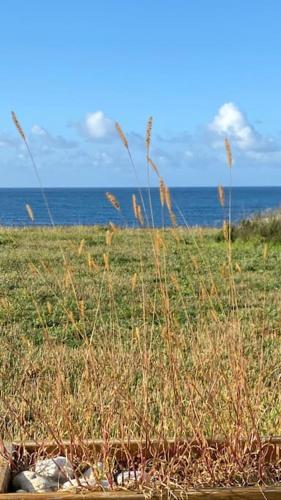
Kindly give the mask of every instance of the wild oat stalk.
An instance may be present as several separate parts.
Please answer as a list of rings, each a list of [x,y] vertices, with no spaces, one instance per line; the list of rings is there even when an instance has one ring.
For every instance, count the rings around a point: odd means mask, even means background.
[[[218,195],[219,201],[221,206],[224,207],[225,200],[224,191],[223,187],[220,184],[218,187]]]
[[[230,299],[232,303],[232,307],[237,306],[237,298],[235,295],[235,286],[232,265],[232,241],[231,243],[232,237],[232,169],[233,161],[231,145],[228,139],[226,138],[224,139],[227,163],[229,167],[229,192],[228,215],[228,258],[229,268],[230,290]]]
[[[160,177],[159,190],[161,206],[164,207],[165,201],[165,184],[163,179],[161,178]]]
[[[150,116],[147,122],[146,133],[146,146],[147,162],[149,162],[150,154],[151,138],[152,126],[153,122],[153,118],[154,117]]]
[[[128,151],[129,147],[127,139],[119,123],[117,121],[115,124],[115,127],[120,138],[123,144]]]
[[[157,166],[151,158],[148,158],[148,162],[152,168],[159,178],[160,178],[160,174]]]
[[[118,134],[123,144],[127,151],[132,169],[136,179],[138,187],[138,189],[144,214],[145,214],[145,219],[148,226],[148,219],[147,215],[144,201],[140,185],[140,183],[136,167],[130,150],[128,141],[119,123],[115,121],[115,127]]]
[[[12,118],[12,119],[20,135],[25,142],[26,142],[26,137],[22,127],[21,126],[14,111],[11,112]]]
[[[137,203],[135,194],[132,195],[132,200],[133,212],[136,219],[137,219]]]
[[[22,127],[14,111],[11,112],[11,113],[14,124],[19,134],[23,140],[29,156],[34,169],[35,175],[37,179],[41,192],[44,202],[48,215],[49,219],[53,227],[55,225],[48,201],[48,200],[45,193],[37,165],[32,153],[32,152],[27,141],[26,136]]]
[[[147,169],[147,174],[148,192],[149,204],[152,227],[154,227],[154,220],[152,202],[151,194],[150,181],[149,157],[150,157],[151,136],[153,120],[152,116],[148,118],[146,129],[146,149]]]
[[[33,167],[35,175],[37,179],[45,206],[50,222],[54,229],[55,225],[54,220],[52,214],[46,194],[42,183],[37,164],[35,160],[32,152],[28,143],[24,130],[19,121],[14,110],[11,113],[14,124],[25,145],[27,151]],[[75,301],[78,307],[79,304],[77,295],[72,276],[69,269],[69,275],[72,289]],[[59,243],[60,252],[65,265],[68,266],[68,262],[63,248],[61,244]],[[33,213],[30,206],[28,210],[29,216],[33,217]]]
[[[226,157],[228,165],[230,170],[229,171],[229,215],[228,219],[229,227],[229,238],[231,241],[231,221],[232,201],[232,164],[233,166],[232,152],[231,145],[227,138],[226,137],[224,142],[225,144]],[[231,251],[230,253],[230,260],[231,258]]]
[[[31,221],[34,222],[34,214],[32,208],[29,204],[24,205],[26,206],[27,213]]]
[[[144,220],[142,212],[141,205],[137,205],[137,218],[141,226],[144,224]]]
[[[113,207],[118,211],[120,211],[120,205],[116,197],[111,193],[110,192],[106,192],[106,197]]]
[[[227,161],[229,168],[232,168],[233,161],[232,156],[231,144],[227,138],[224,139],[226,153]]]

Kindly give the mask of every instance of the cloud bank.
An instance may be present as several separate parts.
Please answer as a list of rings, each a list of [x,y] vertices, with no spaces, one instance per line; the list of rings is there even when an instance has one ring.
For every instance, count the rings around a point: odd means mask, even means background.
[[[242,110],[234,102],[225,102],[217,109],[209,123],[204,124],[192,131],[183,130],[160,133],[156,129],[153,133],[151,156],[158,166],[161,173],[170,184],[180,183],[187,184],[191,181],[199,185],[203,182],[214,182],[226,168],[224,145],[224,137],[228,138],[232,145],[235,168],[246,173],[253,166],[259,166],[260,170],[281,165],[281,137],[262,134],[257,130]],[[53,172],[55,168],[67,171],[77,172],[77,185],[79,185],[79,175],[83,169],[84,175],[106,184],[132,185],[136,181],[131,174],[126,151],[120,141],[116,132],[113,119],[109,118],[102,109],[85,114],[81,121],[73,122],[68,134],[53,135],[42,125],[34,124],[28,135],[28,140],[43,170]],[[22,164],[29,162],[21,139],[14,133],[0,133],[0,148],[4,158],[1,164],[9,164],[17,160]],[[125,131],[136,163],[141,173],[140,182],[146,182],[144,163],[145,163],[145,136],[135,131]]]

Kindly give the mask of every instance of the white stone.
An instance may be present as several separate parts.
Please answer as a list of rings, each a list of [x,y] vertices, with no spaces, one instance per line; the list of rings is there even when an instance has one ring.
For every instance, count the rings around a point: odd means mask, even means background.
[[[43,477],[50,478],[54,480],[62,482],[70,479],[74,477],[74,473],[72,465],[69,460],[65,457],[61,456],[56,457],[38,461],[35,465],[35,472]]]
[[[99,481],[99,485],[104,489],[110,489],[110,485],[108,480],[107,479],[103,479]]]
[[[28,491],[21,489],[17,490],[16,489],[16,493],[25,493]]]
[[[140,480],[142,475],[141,472],[142,471],[132,471],[126,470],[119,474],[118,473],[117,480],[118,485],[121,485],[125,483],[131,482],[135,482]]]
[[[58,482],[53,480],[50,478],[43,477],[38,475],[32,471],[22,471],[13,478],[12,485],[13,490],[23,490],[26,492],[40,492],[53,491],[58,489]]]
[[[82,488],[89,489],[93,488],[97,489],[99,486],[103,489],[109,489],[109,482],[105,479],[103,479],[97,482],[95,478],[90,479],[80,478],[78,482],[77,478],[66,482],[62,485],[62,489],[65,490],[77,489]]]
[[[68,490],[82,488],[88,488],[96,486],[96,481],[94,480],[88,479],[88,480],[81,478],[80,477],[79,482],[77,479],[73,479],[70,481],[65,482],[62,486],[63,491],[64,490]]]
[[[89,468],[85,471],[83,473],[82,477],[88,480],[96,480],[97,475],[96,474],[96,478],[94,472],[91,466],[90,468]]]

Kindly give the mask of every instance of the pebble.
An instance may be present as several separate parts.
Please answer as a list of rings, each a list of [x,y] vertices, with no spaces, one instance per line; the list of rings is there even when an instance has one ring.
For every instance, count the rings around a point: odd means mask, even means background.
[[[12,488],[17,491],[22,490],[21,492],[40,492],[53,491],[58,489],[58,482],[53,480],[50,478],[43,477],[39,475],[32,471],[22,471],[15,476],[12,481]]]
[[[35,472],[41,476],[52,479],[58,481],[63,482],[73,478],[74,477],[74,473],[72,465],[69,460],[65,457],[61,456],[58,456],[53,458],[42,460],[37,461],[35,465]]]

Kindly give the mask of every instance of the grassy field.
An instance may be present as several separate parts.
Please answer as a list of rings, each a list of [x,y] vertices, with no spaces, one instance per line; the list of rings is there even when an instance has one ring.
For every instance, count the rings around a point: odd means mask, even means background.
[[[230,267],[228,246],[218,231],[194,229],[136,230],[90,227],[60,228],[0,229],[1,278],[0,283],[0,315],[1,321],[0,354],[1,395],[0,432],[6,438],[35,438],[50,436],[104,437],[109,436],[193,436],[202,437],[263,434],[281,434],[280,409],[280,304],[281,284],[280,279],[281,247],[280,243],[266,244],[259,236],[251,237],[246,241],[238,238],[232,244],[232,262]]]

